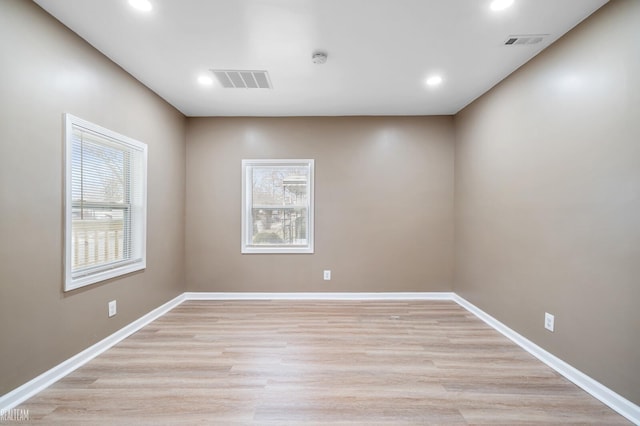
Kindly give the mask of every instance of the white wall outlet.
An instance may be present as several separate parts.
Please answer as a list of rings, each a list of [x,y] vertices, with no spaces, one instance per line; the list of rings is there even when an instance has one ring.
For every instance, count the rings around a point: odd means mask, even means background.
[[[108,316],[111,317],[115,316],[117,312],[117,307],[116,300],[115,300],[108,302]]]
[[[323,279],[326,280],[331,280],[331,270],[324,270],[323,275]]]
[[[554,331],[554,315],[553,315],[549,313],[545,312],[545,320],[544,325],[546,329],[552,332]]]

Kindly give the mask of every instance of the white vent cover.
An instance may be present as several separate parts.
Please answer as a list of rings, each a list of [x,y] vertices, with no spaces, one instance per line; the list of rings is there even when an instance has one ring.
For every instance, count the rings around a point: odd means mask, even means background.
[[[514,45],[530,45],[537,44],[543,41],[549,34],[539,34],[537,35],[510,35],[507,39],[504,44],[509,46]]]
[[[259,89],[270,89],[272,88],[268,72],[263,70],[211,70],[223,88]]]

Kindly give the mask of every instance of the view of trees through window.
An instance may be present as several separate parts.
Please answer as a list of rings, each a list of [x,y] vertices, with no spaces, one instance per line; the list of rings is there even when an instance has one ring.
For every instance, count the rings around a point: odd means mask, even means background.
[[[111,144],[104,138],[100,138],[85,131],[77,130],[72,145],[72,263],[72,269],[86,268],[123,260],[127,251],[125,233],[128,229],[125,225],[129,216],[128,185],[126,180],[128,176],[129,152]]]
[[[254,245],[308,245],[308,196],[309,168],[301,166],[266,166],[252,166],[252,206],[251,210],[252,228],[252,241]]]

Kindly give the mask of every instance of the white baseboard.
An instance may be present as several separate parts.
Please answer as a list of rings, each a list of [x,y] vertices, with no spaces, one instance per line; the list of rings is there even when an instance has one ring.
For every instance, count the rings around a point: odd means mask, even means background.
[[[247,293],[239,292],[185,292],[185,300],[454,300],[455,293],[449,292],[372,292],[368,293],[348,292],[310,292],[288,293],[258,292]]]
[[[635,424],[640,424],[640,407],[575,368],[532,342],[458,295],[454,295],[453,300],[493,328],[511,340],[532,355],[581,388]]]
[[[611,390],[540,347],[453,292],[410,292],[376,293],[326,293],[322,292],[310,293],[256,293],[204,292],[185,292],[92,346],[12,391],[0,397],[0,411],[8,410],[15,407],[83,365],[127,337],[166,313],[186,300],[450,300],[457,303],[547,365],[632,422],[640,425],[640,407]]]
[[[79,353],[64,361],[56,366],[10,392],[0,397],[0,412],[5,412],[17,406],[62,378],[80,367],[132,334],[153,321],[180,304],[185,300],[184,294],[182,294],[148,313],[107,337]]]

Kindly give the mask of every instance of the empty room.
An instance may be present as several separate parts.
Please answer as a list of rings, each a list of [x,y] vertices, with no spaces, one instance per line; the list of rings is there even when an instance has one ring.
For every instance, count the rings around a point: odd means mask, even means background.
[[[459,425],[530,424],[640,425],[640,177],[640,0],[0,0],[0,424],[114,425],[119,424],[436,424]]]

